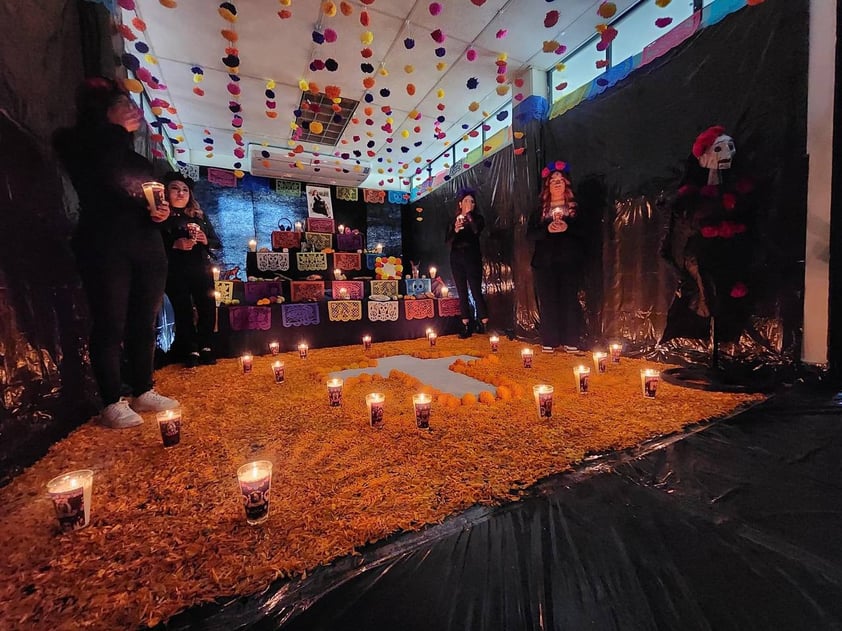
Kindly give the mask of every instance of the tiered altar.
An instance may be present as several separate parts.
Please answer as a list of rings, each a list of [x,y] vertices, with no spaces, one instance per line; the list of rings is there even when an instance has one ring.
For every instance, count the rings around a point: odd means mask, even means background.
[[[245,352],[266,353],[270,342],[277,341],[282,350],[292,350],[302,341],[315,348],[359,343],[363,335],[370,335],[375,342],[423,337],[429,328],[440,334],[456,333],[459,323],[459,298],[443,297],[430,278],[404,273],[401,257],[388,256],[378,251],[366,251],[363,235],[340,226],[337,230],[332,219],[308,218],[305,229],[279,230],[272,233],[272,250],[248,251],[246,259],[246,281],[224,279],[216,281],[218,310],[216,347],[219,355],[232,357]]]

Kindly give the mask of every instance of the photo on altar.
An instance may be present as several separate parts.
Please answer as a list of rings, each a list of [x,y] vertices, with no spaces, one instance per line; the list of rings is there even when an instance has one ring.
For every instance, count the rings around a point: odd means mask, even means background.
[[[307,185],[306,189],[307,199],[308,217],[333,218],[331,194],[329,188]]]

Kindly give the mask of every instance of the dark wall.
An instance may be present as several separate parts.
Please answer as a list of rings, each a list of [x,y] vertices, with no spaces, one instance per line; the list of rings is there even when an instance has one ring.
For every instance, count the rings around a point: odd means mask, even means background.
[[[714,124],[723,124],[737,143],[734,171],[754,178],[759,183],[751,241],[750,299],[754,318],[736,351],[763,361],[782,356],[794,361],[799,355],[806,213],[806,107],[809,0],[769,0],[761,5],[746,8],[701,31],[667,55],[637,71],[605,93],[548,122],[545,129],[546,158],[568,161],[581,207],[590,218],[592,254],[588,259],[590,333],[597,338],[620,336],[643,347],[654,345],[665,328],[666,313],[678,281],[657,253],[693,142],[699,132]],[[680,347],[706,341],[678,341]]]

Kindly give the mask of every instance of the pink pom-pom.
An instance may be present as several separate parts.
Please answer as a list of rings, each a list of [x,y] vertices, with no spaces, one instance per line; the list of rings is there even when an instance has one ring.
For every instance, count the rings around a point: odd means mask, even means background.
[[[330,28],[326,28],[323,34],[325,42],[332,43],[336,41],[338,37],[336,31]]]
[[[467,51],[466,56],[467,60],[472,62],[476,60],[477,56],[477,51],[472,48]]]
[[[501,29],[497,31],[496,36],[497,39],[502,39],[506,37],[508,33],[508,29]]]
[[[439,2],[434,2],[429,5],[429,11],[432,16],[436,16],[440,14],[442,10],[442,6]]]

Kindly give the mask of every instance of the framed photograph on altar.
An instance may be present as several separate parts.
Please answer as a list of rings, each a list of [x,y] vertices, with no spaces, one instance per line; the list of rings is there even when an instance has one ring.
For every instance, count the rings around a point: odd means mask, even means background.
[[[326,187],[307,185],[306,189],[307,197],[308,216],[312,217],[333,218],[332,203],[330,189]]]

